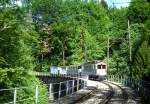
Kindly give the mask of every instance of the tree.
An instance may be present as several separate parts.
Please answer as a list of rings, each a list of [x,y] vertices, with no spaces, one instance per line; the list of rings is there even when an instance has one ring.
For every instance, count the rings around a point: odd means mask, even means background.
[[[52,40],[48,42],[53,48],[49,47],[50,52],[48,53],[50,57],[48,59],[46,56],[44,61],[49,60],[49,65],[66,65],[78,63],[82,63],[86,60],[93,61],[91,60],[98,59],[104,59],[105,55],[106,55],[104,51],[105,51],[106,47],[107,46],[103,45],[108,31],[107,31],[106,27],[109,28],[110,21],[108,16],[107,15],[107,11],[102,6],[102,5],[92,1],[88,2],[80,1],[60,1],[54,0],[50,1],[44,0],[39,0],[35,2],[33,2],[33,17],[40,16],[41,20],[39,21],[34,18],[35,22],[39,31],[41,27],[44,27],[40,24],[47,24],[52,27],[52,32],[51,36],[46,37],[46,39],[51,37],[52,35]],[[41,38],[43,36],[43,32],[39,34],[41,34]],[[92,41],[94,39],[95,43]]]
[[[149,3],[145,0],[140,1],[142,0],[132,0],[131,5],[130,3],[129,9],[128,16],[131,21],[135,23],[144,23],[149,17],[150,13],[150,9],[149,6],[150,8],[150,3]]]
[[[24,18],[25,16],[23,9],[15,5],[10,5],[6,2],[1,6],[0,11],[0,89],[10,89],[15,87],[30,86],[40,85],[43,87],[41,88],[40,89],[41,93],[46,93],[46,87],[34,76],[29,75],[29,72],[34,70],[35,65],[35,61],[33,56],[34,56],[37,51],[38,45],[38,40],[39,36],[35,30],[34,25],[30,23]],[[18,95],[17,93],[18,100],[21,100],[25,98],[30,98],[28,97],[34,96],[34,87],[33,89],[19,90],[18,91]],[[0,101],[1,103],[12,102],[13,94],[12,90],[10,90],[5,92],[5,91],[0,93]],[[21,103],[24,104],[30,103],[31,104],[35,102],[33,101],[25,101]],[[40,98],[40,103],[42,104],[43,102],[47,100],[41,99]]]
[[[108,6],[105,0],[101,0],[101,3],[103,7],[107,10],[108,10]]]
[[[150,50],[149,39],[150,35],[148,34],[149,32],[150,31],[143,26],[145,25],[141,25],[139,29],[140,29],[140,34],[142,34],[141,39],[140,38],[139,42],[134,51],[135,54],[133,56],[133,64],[132,68],[133,72],[133,76],[134,76],[141,79],[147,79],[145,78],[149,77],[150,73],[150,64],[149,66],[150,61],[149,56],[150,56],[149,52]]]

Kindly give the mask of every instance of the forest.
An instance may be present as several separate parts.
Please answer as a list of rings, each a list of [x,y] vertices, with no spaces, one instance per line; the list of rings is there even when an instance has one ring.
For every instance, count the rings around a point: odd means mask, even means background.
[[[0,88],[10,88],[24,86],[30,86],[34,85],[39,84],[43,86],[42,93],[46,93],[46,87],[35,77],[28,74],[32,71],[43,72],[49,72],[49,66],[63,66],[68,65],[81,64],[89,61],[98,60],[102,60],[105,62],[109,61],[109,74],[118,75],[124,75],[147,81],[150,81],[150,0],[131,0],[129,7],[119,8],[115,6],[109,7],[106,1],[104,0],[99,1],[95,0],[28,0],[22,0],[22,4],[21,6],[16,3],[16,0],[1,0],[0,3]],[[4,93],[0,93],[0,102],[2,102],[11,99],[11,95],[6,98]],[[27,96],[33,95],[32,90],[23,92]],[[109,41],[109,60],[108,57],[108,39]],[[41,99],[41,104],[43,104],[44,99]],[[130,47],[131,49],[131,60],[130,57]],[[129,38],[129,33],[131,34],[131,38]],[[19,96],[22,97],[21,93]]]

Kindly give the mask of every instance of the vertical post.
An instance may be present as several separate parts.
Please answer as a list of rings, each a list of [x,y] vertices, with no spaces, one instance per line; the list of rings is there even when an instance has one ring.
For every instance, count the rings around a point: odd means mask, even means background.
[[[126,76],[124,76],[124,85],[126,85]]]
[[[74,80],[72,80],[72,93],[74,93]]]
[[[130,83],[131,89],[133,86],[133,82],[131,77],[130,79]]]
[[[77,79],[77,92],[79,89],[79,79]]]
[[[59,84],[59,97],[57,98],[60,98],[61,94],[61,81]]]
[[[112,81],[112,75],[110,75],[110,79],[108,80]]]
[[[36,86],[35,97],[35,104],[38,104],[38,86]]]
[[[17,88],[15,88],[14,91],[14,100],[13,104],[16,104],[17,92]]]
[[[130,68],[130,76],[131,74],[131,68],[132,56],[132,51],[131,42],[131,38],[130,25],[130,21],[128,19],[128,32],[129,44],[129,56]]]
[[[125,79],[125,75],[124,77],[123,75],[122,80],[123,85],[124,85]]]
[[[109,75],[109,38],[108,36],[107,45],[107,75]]]
[[[51,98],[51,94],[52,90],[51,92],[52,86],[51,82],[49,85],[49,101]]]
[[[121,78],[121,85],[123,81],[122,80],[122,75]]]
[[[84,45],[85,51],[84,55],[85,53],[85,64],[87,61],[87,47],[85,43]]]
[[[85,80],[83,80],[83,85],[84,83],[83,88],[85,88]]]
[[[42,66],[41,64],[41,70],[43,70],[43,64],[44,58],[43,57],[44,57],[42,52],[42,63],[41,62]]]
[[[67,84],[69,84],[67,80],[66,89],[66,96],[68,93],[68,89],[69,85]]]
[[[137,85],[138,89],[137,89],[139,93],[140,89],[140,83],[137,79]]]
[[[64,45],[63,48],[62,54],[63,58],[63,66],[65,66],[65,54]]]
[[[127,84],[127,79],[125,75],[125,87]]]
[[[84,89],[86,87],[86,83],[84,79]]]

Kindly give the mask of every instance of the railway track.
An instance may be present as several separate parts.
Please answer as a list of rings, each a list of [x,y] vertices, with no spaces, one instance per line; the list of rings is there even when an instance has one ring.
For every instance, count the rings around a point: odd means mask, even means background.
[[[108,86],[110,90],[109,94],[105,97],[106,98],[97,104],[108,104],[111,99],[113,96],[115,92],[112,86],[105,82],[101,82]]]
[[[128,101],[128,94],[125,89],[124,89],[122,87],[116,84],[113,83],[112,82],[106,82],[107,83],[111,86],[114,86],[113,89],[114,90],[114,95],[111,97],[111,99],[109,100],[109,102],[106,103],[103,103],[103,104],[127,104]],[[105,81],[104,81],[105,82]],[[107,100],[107,99],[106,100]]]
[[[126,91],[118,85],[110,82],[104,81],[103,82],[99,82],[106,86],[108,87],[103,89],[102,88],[95,90],[93,90],[89,95],[85,95],[87,96],[80,99],[78,101],[77,100],[75,104],[126,104],[128,99],[128,95]]]

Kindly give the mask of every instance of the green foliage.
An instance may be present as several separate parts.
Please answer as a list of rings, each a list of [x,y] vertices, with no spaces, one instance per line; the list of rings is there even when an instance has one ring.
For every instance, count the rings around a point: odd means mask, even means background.
[[[127,29],[127,10],[129,9],[125,8],[120,9],[114,8],[112,8],[111,13],[110,11],[109,15],[112,20],[112,26],[110,32],[110,61],[109,59],[110,67],[110,72],[111,74],[115,74],[120,75],[125,74],[127,75],[129,71],[128,70],[129,66],[128,68],[128,40],[127,36],[128,38]]]
[[[150,63],[149,56],[149,51],[150,45],[149,47],[149,42],[150,34],[149,36],[150,29],[149,25],[150,17],[150,3],[148,1],[144,0],[142,2],[139,0],[133,0],[134,3],[131,3],[131,4],[129,8],[128,15],[130,19],[132,22],[131,28],[132,30],[132,41],[133,53],[132,71],[132,75],[136,77],[136,78],[145,79],[149,77],[150,75],[150,66],[149,61]]]
[[[29,100],[21,102],[21,104],[34,104],[35,88],[36,84],[40,86],[39,90],[42,95],[46,97],[46,95],[45,95],[47,91],[45,86],[34,76],[32,76],[28,75],[28,71],[29,73],[35,66],[34,62],[35,58],[33,57],[37,52],[39,40],[38,41],[39,36],[35,30],[34,25],[28,22],[29,21],[25,18],[25,14],[23,10],[23,9],[17,6],[10,5],[6,2],[1,6],[0,11],[0,89],[8,89],[16,87],[19,88],[25,86],[28,88],[17,89],[17,101],[25,99],[26,99],[30,97],[33,99],[31,101]],[[0,102],[3,103],[12,102],[13,100],[13,90],[6,91],[6,90],[0,92]],[[42,104],[49,100],[46,99],[48,98],[40,98],[40,102],[38,103]]]
[[[34,17],[39,16],[41,16],[41,20],[34,18],[35,21],[37,21],[37,30],[38,28],[40,35],[41,33],[41,40],[45,41],[46,43],[46,40],[48,45],[43,47],[50,51],[44,51],[40,54],[38,55],[44,55],[44,63],[46,63],[50,65],[66,65],[73,64],[82,63],[86,61],[91,61],[97,59],[103,59],[106,55],[105,51],[106,49],[106,43],[105,41],[108,36],[107,35],[109,27],[110,29],[111,22],[108,16],[107,17],[107,12],[100,3],[98,3],[91,1],[89,3],[78,0],[79,1],[68,1],[50,0],[52,1],[44,0],[38,0],[34,1],[33,2],[33,11]],[[45,33],[40,31],[41,27],[44,28],[43,24],[47,24],[50,30],[51,27],[51,31],[48,32],[52,35],[47,35],[45,36]],[[47,39],[49,39],[49,41],[47,41]],[[48,61],[49,59],[49,63],[47,63]],[[40,49],[43,50],[43,48]]]
[[[131,0],[134,2],[130,4],[128,15],[131,21],[135,23],[143,23],[144,22],[149,18],[150,14],[150,3],[149,3],[145,0],[140,1],[142,0]]]
[[[0,33],[1,31],[0,40],[0,56],[2,57],[4,64],[0,64],[0,67],[23,67],[27,69],[33,68],[33,64],[32,63],[33,59],[31,56],[32,51],[32,47],[34,47],[36,42],[37,42],[37,34],[34,30],[34,27],[27,24],[23,19],[22,13],[21,9],[17,8],[18,9],[12,8],[12,9],[7,8],[5,11],[1,9],[0,12],[0,18],[1,16],[0,25]]]
[[[150,30],[148,30],[143,24],[140,28],[140,32],[142,35],[142,36],[137,47],[135,48],[135,52],[134,52],[135,54],[133,56],[133,75],[137,77],[138,78],[145,78],[149,76],[150,74],[150,63],[149,65],[150,61],[149,57],[150,53],[149,55],[150,47],[150,43],[149,45],[150,39],[149,41],[150,36],[149,34]]]
[[[114,11],[108,15],[111,17],[112,17],[113,23],[112,32],[111,45],[110,49],[111,51],[110,66],[110,70],[112,74],[119,74],[121,75],[125,73],[125,74],[129,75],[130,70],[131,71],[133,76],[137,77],[138,78],[144,78],[149,76],[149,59],[147,58],[149,55],[149,44],[148,46],[149,40],[148,41],[149,31],[149,19],[150,13],[149,15],[150,5],[149,7],[150,4],[145,0],[141,2],[140,0],[131,0],[134,1],[130,4],[129,8],[124,8],[118,9],[114,8],[110,11]],[[128,40],[127,26],[127,22],[129,18],[130,20],[130,27],[131,35],[132,55],[132,69],[129,70],[129,48],[128,44],[129,38]]]
[[[109,62],[110,66],[109,68],[110,74],[129,75],[129,72],[132,71],[132,75],[138,78],[144,78],[150,76],[150,53],[149,55],[150,47],[150,4],[149,0],[143,0],[141,4],[141,0],[131,0],[133,1],[128,8],[112,8],[108,9],[106,2],[103,0],[100,2],[94,0],[90,0],[88,3],[86,0],[40,0],[24,1],[25,5],[21,8],[16,5],[12,5],[8,0],[2,0],[0,6],[1,4],[0,13],[0,88],[8,88],[24,86],[30,87],[36,85],[40,85],[40,93],[46,95],[46,87],[36,78],[27,74],[32,70],[41,71],[48,71],[50,65],[54,65],[58,66],[61,65],[80,64],[87,61],[98,60],[106,60],[107,46],[107,39],[110,38],[110,57]],[[130,21],[131,38],[132,52],[132,66],[129,71],[129,42],[127,28],[127,24],[128,18]],[[20,90],[18,96],[18,100],[24,98],[30,97],[35,95],[35,87],[24,90]],[[10,101],[14,98],[12,96],[13,92],[8,92],[6,97],[6,93],[1,93],[0,101]],[[47,99],[40,97],[40,103],[43,104]],[[25,104],[29,103],[30,104],[34,103],[34,101],[30,102],[25,102]],[[32,10],[30,10],[31,6],[30,3],[32,3]]]
[[[39,85],[39,91],[40,95],[44,95],[41,97],[39,95],[39,104],[42,104],[47,102],[47,98],[46,91],[47,93],[46,86],[42,84],[43,83],[38,80],[38,79],[33,76],[28,75],[28,71],[23,68],[16,68],[14,69],[10,68],[6,68],[4,69],[0,68],[0,88],[3,89],[10,89],[15,87],[20,89],[17,89],[17,101],[29,98],[31,98],[31,100],[26,100],[28,101],[19,102],[22,104],[34,104],[35,89],[36,85]],[[13,101],[13,96],[14,90],[8,90],[10,91],[5,90],[3,91],[1,91],[0,96],[0,102],[3,103],[9,102]]]
[[[105,0],[101,0],[101,2],[102,6],[106,9],[108,9],[108,6]]]

